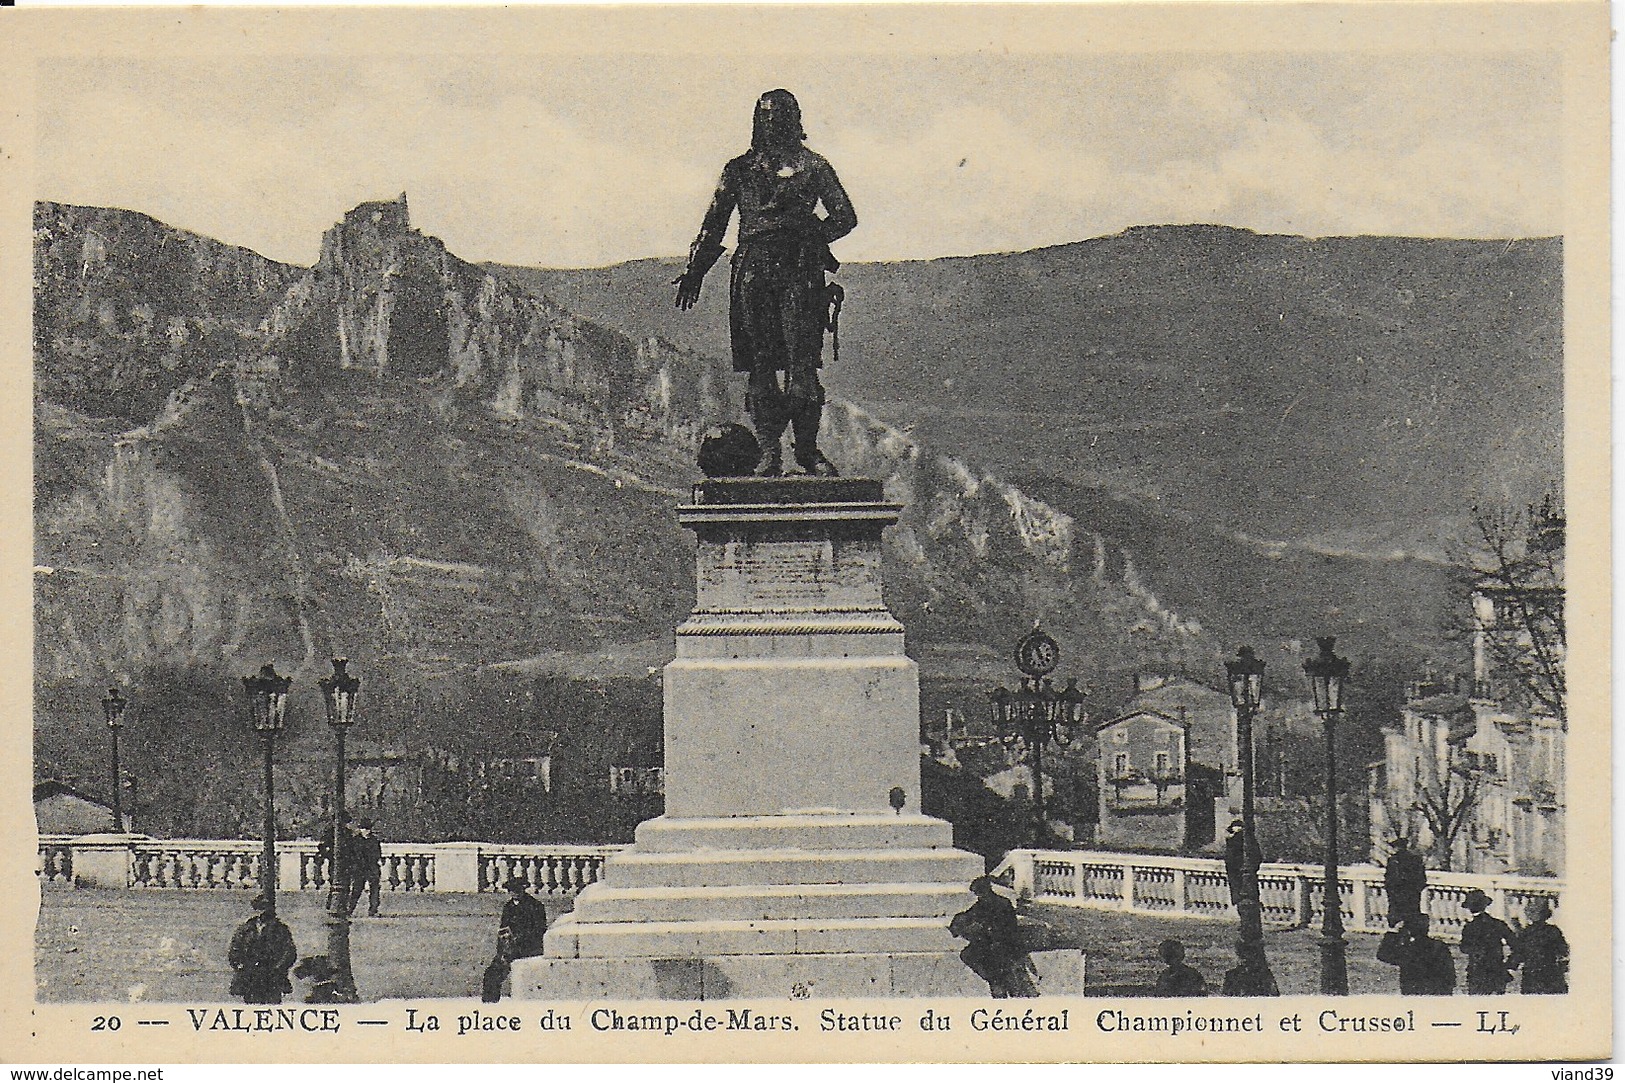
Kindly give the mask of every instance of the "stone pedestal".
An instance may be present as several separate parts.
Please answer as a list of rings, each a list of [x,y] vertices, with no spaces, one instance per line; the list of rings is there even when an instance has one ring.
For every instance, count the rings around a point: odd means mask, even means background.
[[[438,892],[479,892],[479,860],[481,844],[477,842],[447,842],[438,844],[434,848],[434,890]]]
[[[981,857],[953,848],[950,824],[920,814],[918,667],[904,654],[903,628],[886,609],[881,594],[881,531],[896,521],[899,505],[883,503],[880,483],[862,479],[793,478],[716,480],[696,486],[693,503],[679,509],[680,521],[698,534],[696,608],[676,631],[676,656],[664,673],[666,815],[638,826],[634,848],[607,859],[602,881],[590,886],[546,936],[544,957],[514,963],[514,996],[714,999],[720,997],[986,995],[986,987],[962,965],[947,921],[972,901],[966,884],[984,870]]]
[[[102,833],[76,837],[73,842],[73,874],[74,886],[80,888],[104,888],[125,889],[131,886],[135,840],[147,837],[122,833]]]

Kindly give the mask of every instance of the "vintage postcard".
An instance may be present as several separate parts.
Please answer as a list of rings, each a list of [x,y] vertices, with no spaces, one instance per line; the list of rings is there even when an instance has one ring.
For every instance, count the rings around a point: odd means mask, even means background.
[[[1600,3],[1126,4],[0,11],[0,280],[7,544],[0,1057],[36,1063],[719,1061],[1575,1061],[1612,1055],[1607,8]]]

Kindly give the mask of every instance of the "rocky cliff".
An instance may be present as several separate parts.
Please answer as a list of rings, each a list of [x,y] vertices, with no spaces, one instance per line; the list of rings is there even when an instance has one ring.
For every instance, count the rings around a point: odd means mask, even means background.
[[[579,718],[467,717],[467,690],[490,680],[644,681],[639,726],[658,725],[658,706],[644,673],[664,657],[672,626],[691,602],[691,544],[670,513],[693,479],[696,437],[708,425],[740,415],[739,388],[726,363],[653,337],[633,338],[568,311],[539,294],[464,261],[412,226],[405,198],[357,206],[327,233],[314,268],[288,267],[129,212],[41,203],[36,208],[36,645],[39,745],[55,759],[82,759],[95,690],[111,679],[131,680],[169,735],[225,750],[242,741],[231,713],[235,678],[271,658],[306,685],[340,652],[366,677],[372,721],[418,745],[450,730],[572,726]],[[848,472],[880,477],[909,510],[889,539],[889,590],[929,680],[1008,677],[1007,647],[1040,614],[1081,671],[1131,667],[1130,635],[1159,637],[1203,653],[1199,632],[1159,607],[1121,559],[1108,560],[1103,540],[1007,481],[931,450],[849,402],[827,410],[827,447]],[[291,739],[321,741],[312,703]]]

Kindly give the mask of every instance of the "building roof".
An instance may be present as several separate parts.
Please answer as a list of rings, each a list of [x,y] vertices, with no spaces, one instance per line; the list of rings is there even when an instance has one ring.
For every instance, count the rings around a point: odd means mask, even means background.
[[[1141,717],[1149,717],[1157,721],[1188,731],[1190,723],[1160,711],[1145,709],[1139,709],[1125,713],[1096,725],[1095,730],[1097,734],[1108,729]]]
[[[104,800],[90,795],[65,782],[55,779],[46,779],[34,784],[32,801],[36,803],[54,796],[63,795],[69,796],[106,808],[111,808]]]
[[[1128,703],[1132,707],[1157,707],[1167,705],[1194,707],[1213,707],[1228,711],[1231,705],[1228,692],[1216,689],[1206,684],[1184,676],[1170,675],[1159,679],[1159,683],[1138,690]]]
[[[1124,715],[1140,710],[1147,710],[1176,719],[1183,714],[1191,753],[1194,759],[1220,765],[1229,764],[1233,715],[1229,693],[1184,676],[1168,675],[1151,687],[1144,687],[1125,704]]]

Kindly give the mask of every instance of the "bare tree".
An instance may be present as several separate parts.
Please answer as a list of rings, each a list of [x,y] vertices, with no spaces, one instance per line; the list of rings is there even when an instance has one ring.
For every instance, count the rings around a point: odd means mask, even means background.
[[[1444,766],[1436,779],[1418,779],[1417,796],[1412,808],[1423,816],[1433,839],[1434,859],[1437,868],[1448,872],[1452,866],[1454,844],[1461,831],[1470,821],[1482,795],[1483,773],[1473,761],[1459,761],[1455,747],[1447,748]]]
[[[1518,511],[1474,507],[1473,592],[1483,599],[1476,617],[1484,633],[1480,638],[1497,679],[1505,682],[1504,695],[1527,707],[1557,718],[1566,728],[1566,686],[1564,669],[1566,630],[1563,607],[1563,571],[1566,523],[1562,507],[1550,494],[1541,504]]]

